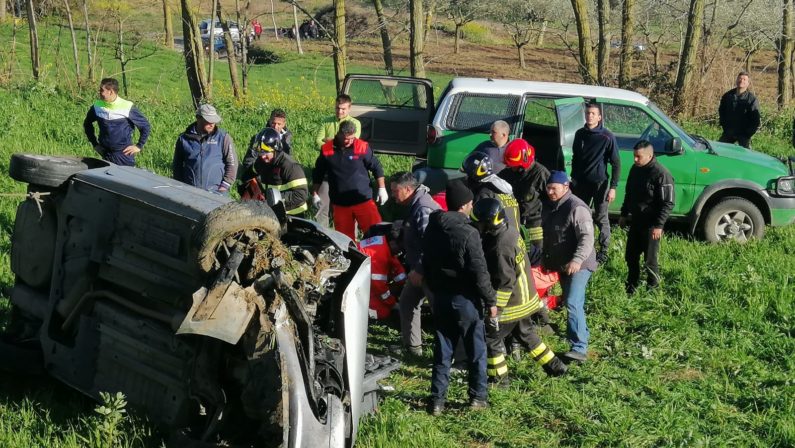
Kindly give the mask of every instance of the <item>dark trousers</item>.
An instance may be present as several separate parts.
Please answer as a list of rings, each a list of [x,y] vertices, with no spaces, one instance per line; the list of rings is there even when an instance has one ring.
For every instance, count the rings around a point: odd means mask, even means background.
[[[431,396],[434,401],[445,401],[449,384],[449,376],[455,345],[462,338],[468,361],[468,392],[470,399],[476,399],[483,400],[487,399],[486,350],[483,315],[474,302],[461,295],[454,295],[434,292],[433,310],[436,329],[434,345],[434,358],[431,383]]]
[[[658,264],[658,256],[660,245],[660,240],[655,240],[651,238],[652,226],[643,220],[638,222],[632,222],[629,227],[625,258],[628,268],[628,275],[626,285],[627,292],[631,293],[635,291],[640,281],[640,256],[644,255],[644,269],[647,273],[647,284],[650,289],[658,286],[660,278]]]
[[[585,181],[578,181],[571,186],[572,193],[594,209],[593,220],[595,225],[599,230],[599,235],[598,239],[600,251],[607,251],[609,244],[611,233],[610,225],[608,217],[608,205],[607,196],[609,189],[609,179],[598,183],[594,183]]]
[[[531,321],[530,315],[520,320],[506,323],[499,322],[499,328],[495,329],[493,325],[486,324],[487,368],[487,373],[488,377],[498,378],[507,375],[508,371],[504,339],[510,335],[515,343],[519,343],[523,345],[525,349],[534,354],[538,348],[542,346],[546,349],[541,339],[536,333]]]
[[[730,134],[724,131],[720,137],[718,141],[725,143],[736,143],[743,147],[750,149],[751,137],[741,137]]]

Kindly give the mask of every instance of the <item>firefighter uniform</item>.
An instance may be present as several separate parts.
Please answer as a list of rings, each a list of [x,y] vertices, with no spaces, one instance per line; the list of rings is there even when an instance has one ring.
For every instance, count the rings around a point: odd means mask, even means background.
[[[258,156],[254,161],[243,173],[241,178],[242,182],[240,194],[243,199],[255,199],[264,200],[264,196],[260,197],[267,188],[275,188],[280,191],[287,215],[299,215],[308,210],[307,202],[308,194],[308,183],[302,167],[290,156],[282,151],[275,151],[273,159],[269,164]]]
[[[359,242],[359,251],[371,258],[371,280],[369,310],[369,317],[375,319],[386,319],[398,300],[391,291],[390,284],[403,285],[406,279],[406,274],[404,268],[396,256],[391,253],[387,236],[379,235],[364,239]]]
[[[507,376],[508,370],[503,339],[511,333],[522,343],[533,358],[549,375],[560,375],[565,373],[565,366],[535,332],[530,316],[542,308],[526,258],[526,246],[516,230],[508,226],[503,226],[493,231],[482,233],[482,242],[492,284],[496,291],[497,305],[500,311],[497,325],[486,325],[487,361],[487,374],[490,379],[498,379]]]

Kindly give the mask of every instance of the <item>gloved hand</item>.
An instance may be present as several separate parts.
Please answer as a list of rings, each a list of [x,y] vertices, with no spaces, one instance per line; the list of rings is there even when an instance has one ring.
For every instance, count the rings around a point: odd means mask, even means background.
[[[312,206],[316,209],[320,209],[322,205],[322,201],[318,194],[314,192],[312,199]]]
[[[379,187],[378,192],[377,198],[376,202],[380,205],[384,205],[388,200],[388,194],[385,187]]]

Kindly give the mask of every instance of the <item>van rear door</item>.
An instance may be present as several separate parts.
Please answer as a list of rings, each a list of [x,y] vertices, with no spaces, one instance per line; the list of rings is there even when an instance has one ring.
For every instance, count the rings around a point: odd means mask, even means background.
[[[350,114],[361,122],[362,128],[361,138],[369,143],[374,152],[379,153],[425,157],[427,150],[427,126],[432,122],[434,111],[433,85],[429,79],[394,76],[354,74],[346,76],[341,92],[351,96],[353,101]]]
[[[561,151],[557,156],[557,160],[550,161],[550,169],[559,169],[565,165],[566,171],[570,172],[571,168],[571,160],[574,135],[578,129],[584,126],[585,120],[584,108],[585,102],[582,97],[574,97],[561,99],[554,101],[557,116]]]

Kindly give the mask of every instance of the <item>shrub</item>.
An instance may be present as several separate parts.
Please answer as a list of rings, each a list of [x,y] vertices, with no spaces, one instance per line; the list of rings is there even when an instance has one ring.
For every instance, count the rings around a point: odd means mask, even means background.
[[[470,42],[477,43],[487,43],[491,40],[490,37],[491,37],[489,28],[479,23],[475,22],[469,22],[462,27],[461,30],[464,39]]]

